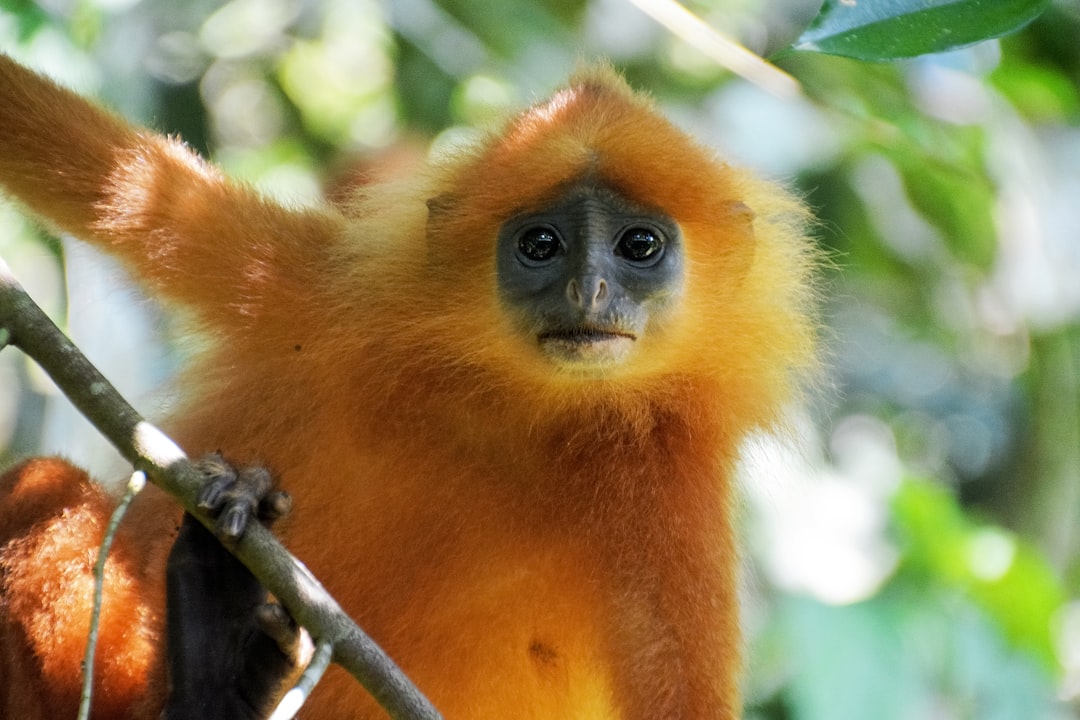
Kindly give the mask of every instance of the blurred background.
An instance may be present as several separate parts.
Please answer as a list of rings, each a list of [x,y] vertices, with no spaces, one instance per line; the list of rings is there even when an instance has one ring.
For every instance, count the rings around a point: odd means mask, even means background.
[[[0,0],[0,49],[141,123],[179,136],[230,173],[293,205],[336,199],[365,170],[400,167],[550,92],[583,60],[607,56],[677,122],[733,161],[795,187],[822,219],[815,233],[833,261],[825,276],[829,378],[810,406],[798,411],[799,443],[763,437],[749,446],[744,474],[748,719],[906,720],[1072,718],[1080,704],[1080,3],[1055,1],[1041,18],[1013,37],[887,65],[785,50],[815,15],[821,0],[701,0],[685,3],[713,27],[768,56],[797,81],[802,92],[777,95],[743,80],[624,0],[189,0]],[[55,238],[0,199],[0,253],[36,298],[139,409],[154,417],[169,408],[168,381],[178,361],[168,342],[168,320],[107,261],[69,239]],[[32,364],[13,349],[0,353],[0,464],[38,452],[63,453],[106,477],[123,477],[123,465]]]

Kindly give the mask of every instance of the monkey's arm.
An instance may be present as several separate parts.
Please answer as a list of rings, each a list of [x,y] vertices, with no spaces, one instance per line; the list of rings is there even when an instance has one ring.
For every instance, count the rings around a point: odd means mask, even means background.
[[[251,189],[230,182],[179,142],[137,128],[0,54],[0,186],[54,226],[116,253],[153,292],[198,309],[211,310],[211,321],[235,313],[248,319],[258,317],[268,308],[283,310],[274,298],[310,298],[321,270],[320,254],[342,229],[343,218],[329,211],[291,211],[264,198]]]

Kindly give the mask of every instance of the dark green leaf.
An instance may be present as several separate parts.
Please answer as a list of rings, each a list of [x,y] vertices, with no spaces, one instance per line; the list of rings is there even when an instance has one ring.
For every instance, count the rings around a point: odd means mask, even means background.
[[[895,59],[951,50],[1012,33],[1035,19],[1049,4],[1049,0],[826,0],[820,14],[794,45],[795,49],[847,56],[867,60]]]

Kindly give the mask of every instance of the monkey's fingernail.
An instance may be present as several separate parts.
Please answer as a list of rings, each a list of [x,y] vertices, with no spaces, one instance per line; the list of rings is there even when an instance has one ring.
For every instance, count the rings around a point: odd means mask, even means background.
[[[249,515],[246,509],[234,506],[225,511],[218,520],[218,530],[225,536],[232,539],[238,538],[243,532],[246,527]]]
[[[221,488],[214,484],[210,484],[201,489],[197,497],[197,506],[204,509],[212,510],[218,506],[222,493]]]

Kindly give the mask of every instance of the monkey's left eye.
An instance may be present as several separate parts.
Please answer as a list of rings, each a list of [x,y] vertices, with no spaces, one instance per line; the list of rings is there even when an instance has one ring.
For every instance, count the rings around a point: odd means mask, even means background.
[[[555,257],[561,249],[561,242],[557,232],[547,227],[540,226],[529,229],[522,233],[517,242],[518,252],[526,259],[533,262],[545,262]]]
[[[634,227],[622,232],[616,247],[617,254],[633,262],[645,262],[656,258],[663,249],[664,243],[661,237],[653,230],[643,227]]]

